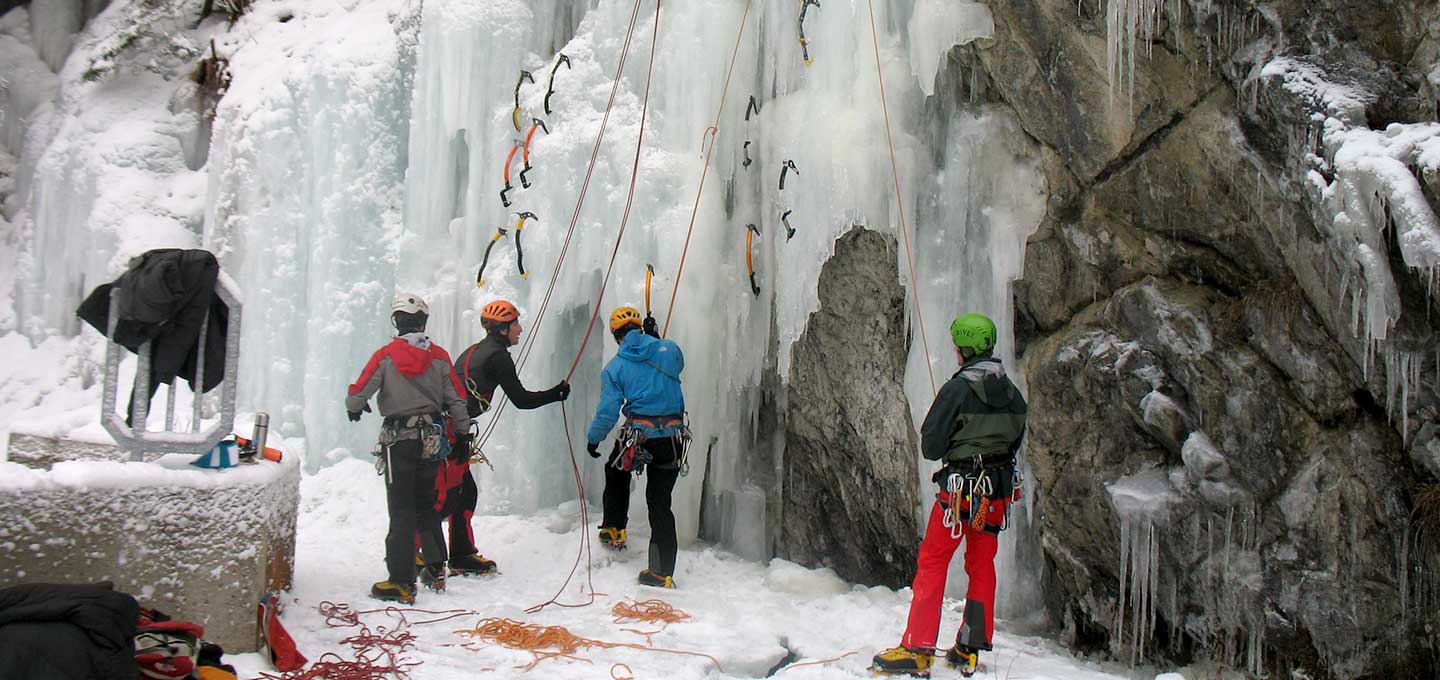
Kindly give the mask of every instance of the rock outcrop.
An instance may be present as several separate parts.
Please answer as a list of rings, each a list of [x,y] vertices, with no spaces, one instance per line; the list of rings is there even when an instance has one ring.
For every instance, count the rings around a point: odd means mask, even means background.
[[[1017,331],[1031,404],[1029,457],[1035,471],[1049,609],[1079,647],[1107,648],[1121,658],[1216,659],[1256,674],[1302,670],[1312,677],[1436,677],[1439,619],[1434,604],[1435,547],[1416,539],[1410,521],[1416,492],[1433,478],[1440,403],[1440,315],[1433,295],[1439,249],[1434,214],[1440,177],[1418,151],[1431,141],[1440,76],[1440,10],[1434,3],[1282,0],[1158,1],[985,0],[995,17],[995,38],[952,51],[949,68],[980,69],[969,98],[1010,108],[1043,150],[1050,194],[1047,216],[1027,246],[1024,278],[1015,285]]]
[[[895,238],[856,226],[836,241],[834,255],[821,269],[818,286],[819,308],[809,318],[804,333],[794,345],[788,383],[778,555],[807,565],[833,567],[839,576],[853,582],[903,587],[912,580],[918,543],[914,521],[917,498],[917,445],[904,388],[906,335],[904,330],[905,294],[899,279]]]

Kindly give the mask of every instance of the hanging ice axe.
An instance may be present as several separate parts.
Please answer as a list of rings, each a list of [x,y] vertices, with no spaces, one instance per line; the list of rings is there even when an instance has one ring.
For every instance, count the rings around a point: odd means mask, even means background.
[[[753,162],[748,153],[748,148],[751,144],[751,140],[746,140],[742,148],[744,156],[742,167],[748,168]]]
[[[566,66],[567,70],[572,70],[572,65],[567,55],[560,53],[559,58],[553,67],[548,79],[547,90],[543,104],[543,109],[547,115],[551,114],[550,100],[555,92],[554,83],[555,76],[558,69],[562,63]]]
[[[647,269],[645,281],[644,295],[646,312],[647,317],[651,316],[651,284],[654,274],[654,270],[653,265],[647,263]]]
[[[477,274],[476,287],[482,287],[485,283],[484,272],[488,264],[488,260],[493,249],[496,243],[507,235],[507,231],[503,226],[498,228],[496,232],[492,237],[484,252],[479,270]]]
[[[518,98],[522,84],[527,80],[534,85],[535,81],[533,75],[528,71],[522,69],[516,83],[514,91],[514,107],[512,113],[512,122],[517,133],[522,131],[520,120],[520,115],[521,109]]]
[[[753,93],[749,98],[745,115],[745,121],[749,121],[752,113],[757,114],[760,112],[760,107]]]
[[[804,23],[809,6],[814,6],[819,8],[820,4],[818,0],[801,0],[801,4],[798,23],[799,25],[799,41],[802,47],[802,54],[805,65],[809,66],[813,64],[813,60],[808,53],[808,41],[805,35],[804,28]]]
[[[760,234],[759,229],[753,224],[747,224],[746,243],[746,261],[752,293],[758,298],[760,294],[760,288],[757,283],[753,261],[753,253],[752,246],[754,237]]]
[[[779,181],[779,190],[783,191],[785,188],[785,183],[787,172],[794,171],[798,176],[798,168],[792,159],[786,159],[782,165],[782,169]]]
[[[530,151],[532,139],[537,129],[543,129],[548,136],[550,132],[544,121],[538,118],[532,118],[532,126],[526,136],[523,145],[523,160],[524,166],[522,170],[519,174],[520,181],[523,188],[529,188],[530,184],[527,179],[526,175],[532,168],[530,162]]]
[[[503,173],[504,186],[500,192],[500,196],[504,207],[509,207],[511,202],[507,194],[514,188],[511,182],[511,169],[514,157],[522,145],[521,140],[515,140],[505,163]]]
[[[525,270],[523,262],[523,249],[521,241],[521,234],[527,219],[538,221],[538,217],[533,212],[525,211],[514,213],[519,217],[515,230],[515,241],[517,256],[517,263],[520,275],[524,279],[528,280],[528,274]]]
[[[788,224],[788,217],[794,210],[786,210],[782,216],[782,222],[784,225],[787,232],[787,241],[793,238],[796,232],[797,231]]]

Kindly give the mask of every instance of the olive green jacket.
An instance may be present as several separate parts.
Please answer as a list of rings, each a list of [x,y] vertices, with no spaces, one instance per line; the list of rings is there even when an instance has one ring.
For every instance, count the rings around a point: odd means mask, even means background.
[[[1002,362],[988,354],[967,361],[940,390],[921,428],[923,454],[926,459],[954,462],[1011,455],[1025,432],[1027,405],[1022,395],[1006,374]]]

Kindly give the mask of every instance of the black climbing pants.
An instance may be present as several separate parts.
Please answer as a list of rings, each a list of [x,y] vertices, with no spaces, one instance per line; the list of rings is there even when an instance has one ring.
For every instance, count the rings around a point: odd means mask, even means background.
[[[415,540],[418,533],[422,558],[427,565],[446,561],[447,557],[439,520],[435,507],[436,501],[435,483],[438,470],[438,461],[422,461],[422,442],[418,439],[404,439],[391,444],[385,454],[388,458],[385,477],[389,518],[389,530],[385,541],[386,553],[385,559],[390,582],[400,584],[412,584],[416,581]]]
[[[648,552],[650,571],[669,577],[674,573],[677,549],[675,521],[671,506],[672,493],[679,474],[679,448],[675,439],[666,437],[646,441],[641,445],[653,457],[642,475],[646,480],[645,495],[652,534]],[[625,529],[628,521],[630,483],[633,473],[617,469],[613,464],[607,464],[605,470],[606,480],[602,498],[603,508],[602,527]],[[618,448],[610,455],[610,463],[614,462],[619,453]]]

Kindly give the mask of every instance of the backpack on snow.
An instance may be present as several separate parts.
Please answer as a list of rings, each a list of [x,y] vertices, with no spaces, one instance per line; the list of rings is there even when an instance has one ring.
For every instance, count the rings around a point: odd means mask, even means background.
[[[143,622],[146,618],[142,612],[142,623],[135,636],[135,659],[143,678],[155,680],[181,680],[192,677],[197,668],[202,645],[203,627],[193,623],[181,621],[159,621]]]

